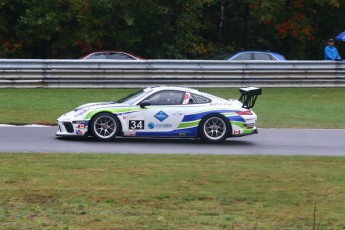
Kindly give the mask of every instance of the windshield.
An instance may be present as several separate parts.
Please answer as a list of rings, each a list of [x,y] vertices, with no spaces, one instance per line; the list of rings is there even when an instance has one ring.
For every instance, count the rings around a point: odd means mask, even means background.
[[[127,96],[116,101],[114,102],[119,103],[132,104],[142,97],[148,93],[143,90],[139,90],[141,91],[138,91],[134,93],[130,94]]]

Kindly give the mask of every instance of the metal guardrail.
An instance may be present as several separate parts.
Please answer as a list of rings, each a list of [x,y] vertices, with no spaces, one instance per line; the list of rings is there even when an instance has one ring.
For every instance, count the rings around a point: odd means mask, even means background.
[[[203,61],[197,60],[154,60],[132,61],[122,61],[50,60],[12,59],[0,59],[0,88],[36,88],[40,87],[49,88],[133,88],[156,85],[176,85],[192,87],[241,87],[251,85],[259,87],[345,87],[345,62],[319,61],[286,61],[282,62],[262,61],[215,61],[207,60]]]

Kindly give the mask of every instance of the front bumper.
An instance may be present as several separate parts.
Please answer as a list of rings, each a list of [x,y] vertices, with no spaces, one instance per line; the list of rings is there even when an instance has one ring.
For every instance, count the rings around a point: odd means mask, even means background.
[[[62,120],[58,120],[57,122],[59,129],[56,133],[57,136],[87,136],[88,134],[88,121],[76,121]]]

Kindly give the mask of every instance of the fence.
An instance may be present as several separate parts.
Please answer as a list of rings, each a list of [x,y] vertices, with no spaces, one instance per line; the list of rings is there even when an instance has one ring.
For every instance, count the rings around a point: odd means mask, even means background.
[[[5,59],[0,59],[0,88],[36,88],[40,87],[49,88],[133,88],[156,85],[171,85],[193,87],[239,87],[251,85],[259,87],[345,87],[345,62],[317,61],[286,61],[282,62],[262,61],[243,61],[239,62],[200,60],[155,60],[133,61],[115,61],[57,60]]]

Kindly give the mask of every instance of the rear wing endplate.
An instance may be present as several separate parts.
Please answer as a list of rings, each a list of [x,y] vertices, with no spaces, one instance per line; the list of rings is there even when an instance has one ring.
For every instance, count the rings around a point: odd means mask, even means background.
[[[257,96],[262,94],[262,90],[261,88],[251,87],[246,87],[244,88],[239,88],[241,95],[239,99],[243,105],[242,107],[248,109],[253,108],[255,104],[257,97]]]

